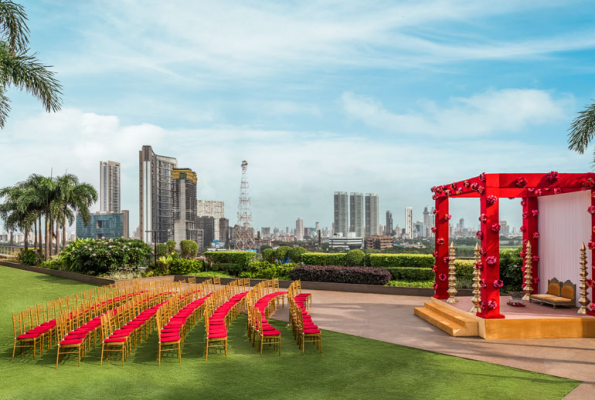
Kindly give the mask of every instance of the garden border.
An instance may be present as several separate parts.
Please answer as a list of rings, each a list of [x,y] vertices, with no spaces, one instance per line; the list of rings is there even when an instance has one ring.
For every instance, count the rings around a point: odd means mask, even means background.
[[[0,261],[0,265],[17,269],[60,277],[70,279],[89,284],[100,286],[110,285],[117,282],[117,280],[72,272],[68,271],[56,270],[51,269],[25,265],[13,262]]]

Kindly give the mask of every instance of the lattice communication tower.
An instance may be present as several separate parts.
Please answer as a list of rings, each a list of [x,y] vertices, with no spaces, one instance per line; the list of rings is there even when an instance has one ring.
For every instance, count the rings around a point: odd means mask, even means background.
[[[238,250],[247,250],[255,248],[254,234],[252,226],[252,221],[251,202],[248,191],[249,187],[247,176],[247,169],[248,163],[244,160],[241,165],[242,171],[242,175],[238,208],[238,230],[236,238],[235,249]]]

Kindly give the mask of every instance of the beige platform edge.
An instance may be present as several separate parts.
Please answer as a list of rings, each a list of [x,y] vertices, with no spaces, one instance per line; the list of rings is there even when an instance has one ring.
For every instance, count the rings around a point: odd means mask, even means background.
[[[430,298],[430,301],[425,303],[423,307],[414,308],[415,315],[453,336],[478,336],[485,339],[526,339],[549,338],[595,338],[595,318],[542,318],[520,319],[486,319],[480,318],[434,298]]]

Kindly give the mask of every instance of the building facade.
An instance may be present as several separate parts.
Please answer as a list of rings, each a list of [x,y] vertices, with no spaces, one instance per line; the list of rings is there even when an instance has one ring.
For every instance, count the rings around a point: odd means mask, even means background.
[[[82,217],[79,213],[76,218],[76,237],[83,239],[90,238],[94,239],[103,238],[119,238],[124,236],[124,217],[122,213],[100,213],[91,214],[91,219],[88,225],[85,225],[83,221]]]
[[[183,240],[190,240],[197,241],[196,210],[197,177],[195,172],[187,168],[174,168],[172,171],[172,186],[173,208],[173,222],[174,226],[173,239],[179,244]]]
[[[219,227],[219,233],[218,240],[223,243],[228,243],[231,239],[229,223],[229,219],[225,218],[220,218],[218,223]]]
[[[210,200],[197,200],[197,216],[200,217],[206,216],[208,217],[212,217],[218,220],[225,218],[225,206],[224,201]],[[216,221],[215,226],[215,238],[219,240],[222,237],[226,237],[226,235],[220,232],[220,225],[218,221]]]
[[[365,220],[364,219],[364,197],[363,193],[350,193],[350,227],[349,232],[354,233],[355,237],[363,237],[364,235]]]
[[[348,194],[345,192],[334,192],[334,234],[344,236],[342,237],[347,237],[348,229]]]
[[[112,212],[117,213],[121,212],[121,165],[119,162],[109,161],[100,161],[100,182],[99,199],[100,211],[105,213]]]
[[[364,245],[366,249],[376,249],[383,250],[388,248],[392,248],[394,243],[394,239],[392,236],[382,235],[374,235],[365,239]]]
[[[141,236],[143,241],[150,244],[154,242],[165,243],[173,237],[173,230],[174,226],[173,211],[172,171],[177,168],[177,161],[174,157],[161,156],[154,153],[151,146],[143,146],[139,154],[139,224]]]
[[[203,235],[204,247],[209,247],[215,239],[215,229],[216,221],[214,217],[202,216],[204,217],[197,217],[197,228],[203,231]],[[217,220],[217,225],[219,222]]]
[[[386,222],[384,231],[385,235],[392,236],[393,234],[393,216],[391,211],[386,211]]]
[[[368,237],[375,236],[380,234],[379,229],[379,195],[375,193],[368,193],[365,197],[365,236]]]
[[[413,208],[411,207],[406,207],[405,210],[405,238],[409,239],[413,239],[414,234],[413,215]]]
[[[295,233],[296,240],[300,241],[304,240],[304,227],[303,220],[300,218],[299,217],[296,221],[296,235]]]

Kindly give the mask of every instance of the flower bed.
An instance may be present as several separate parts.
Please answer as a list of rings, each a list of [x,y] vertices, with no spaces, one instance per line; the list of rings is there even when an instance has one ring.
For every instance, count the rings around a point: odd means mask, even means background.
[[[375,285],[385,285],[391,280],[391,275],[389,271],[383,268],[363,267],[322,266],[298,266],[289,273],[292,280],[313,281],[324,282],[347,283]]]

